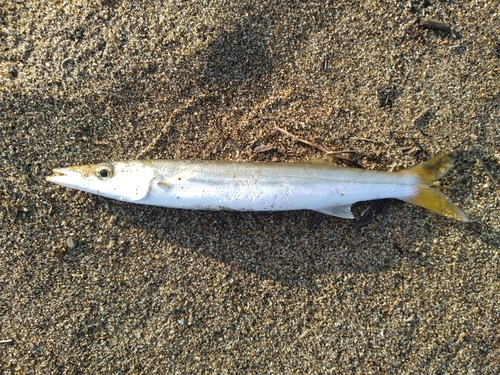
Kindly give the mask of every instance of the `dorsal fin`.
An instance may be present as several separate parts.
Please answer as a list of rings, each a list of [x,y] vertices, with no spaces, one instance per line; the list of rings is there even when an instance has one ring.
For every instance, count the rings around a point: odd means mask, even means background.
[[[444,153],[425,162],[416,165],[408,169],[402,170],[395,173],[417,176],[423,184],[428,185],[438,180],[444,176],[449,170],[455,161],[457,157],[457,153],[454,151],[449,151]]]

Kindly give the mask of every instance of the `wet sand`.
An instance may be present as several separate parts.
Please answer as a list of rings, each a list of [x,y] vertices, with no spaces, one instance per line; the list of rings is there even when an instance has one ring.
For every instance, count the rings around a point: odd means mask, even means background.
[[[81,1],[8,3],[0,6],[0,137],[2,141],[0,177],[0,374],[41,374],[332,373],[500,373],[500,243],[499,186],[491,179],[500,180],[500,8],[497,2],[387,2],[273,2],[267,5],[251,5],[247,2],[135,2],[104,0],[94,5]],[[437,187],[469,214],[472,223],[460,223],[401,202],[393,202],[386,214],[377,214],[369,225],[357,230],[359,219],[367,206],[377,210],[378,202],[365,202],[354,205],[355,221],[323,216],[316,220],[314,212],[251,213],[184,211],[122,203],[52,185],[44,180],[54,167],[114,160],[173,158],[290,161],[322,156],[320,151],[274,130],[277,126],[331,151],[349,150],[351,161],[367,169],[400,170],[456,146],[462,151],[456,165]],[[425,17],[449,24],[444,30],[421,26]],[[261,145],[273,146],[268,152],[254,152]]]

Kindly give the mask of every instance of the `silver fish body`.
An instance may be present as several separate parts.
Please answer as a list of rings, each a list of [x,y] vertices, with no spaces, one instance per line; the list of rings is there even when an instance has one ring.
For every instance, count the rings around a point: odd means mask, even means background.
[[[420,205],[444,215],[463,220],[467,219],[464,213],[450,202],[447,197],[435,190],[427,187],[429,177],[424,174],[433,172],[432,180],[444,175],[454,159],[451,154],[444,154],[440,163],[424,169],[428,162],[407,170],[394,173],[359,169],[338,167],[326,162],[300,162],[278,163],[176,160],[156,160],[121,162],[55,169],[55,175],[47,178],[53,183],[128,202],[185,209],[253,211],[278,211],[308,209],[345,218],[353,218],[350,208],[354,202],[386,198],[394,198]],[[429,194],[443,204],[438,210],[425,204]]]
[[[350,205],[359,201],[386,198],[396,198],[403,199],[416,193],[415,178],[408,176],[402,178],[388,173],[359,169],[343,168],[311,163],[246,163],[203,161],[163,161],[152,165],[155,177],[148,194],[136,202],[175,208],[196,209],[251,211],[276,211],[309,209],[340,217],[351,218]]]

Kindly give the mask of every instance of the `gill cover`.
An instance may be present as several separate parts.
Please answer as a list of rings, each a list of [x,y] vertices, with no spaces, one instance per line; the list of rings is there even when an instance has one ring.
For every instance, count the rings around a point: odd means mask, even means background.
[[[138,201],[146,197],[150,189],[151,183],[154,177],[154,172],[152,168],[143,164],[142,162],[118,162],[113,165],[113,174],[107,179],[102,179],[102,184],[110,183],[110,189],[107,189],[107,194],[101,194],[108,197],[131,202]],[[97,170],[96,173],[102,174],[102,171]]]

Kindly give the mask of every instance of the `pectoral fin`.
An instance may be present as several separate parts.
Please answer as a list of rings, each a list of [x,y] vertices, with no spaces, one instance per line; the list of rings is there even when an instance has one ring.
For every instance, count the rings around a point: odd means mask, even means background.
[[[315,211],[317,211],[327,215],[335,216],[348,219],[352,219],[355,217],[354,216],[351,211],[351,205],[347,205],[343,206],[336,206],[326,207],[316,208]]]
[[[157,184],[164,187],[171,187],[187,181],[188,179],[192,177],[192,168],[187,168],[183,170],[168,177],[162,181]]]

